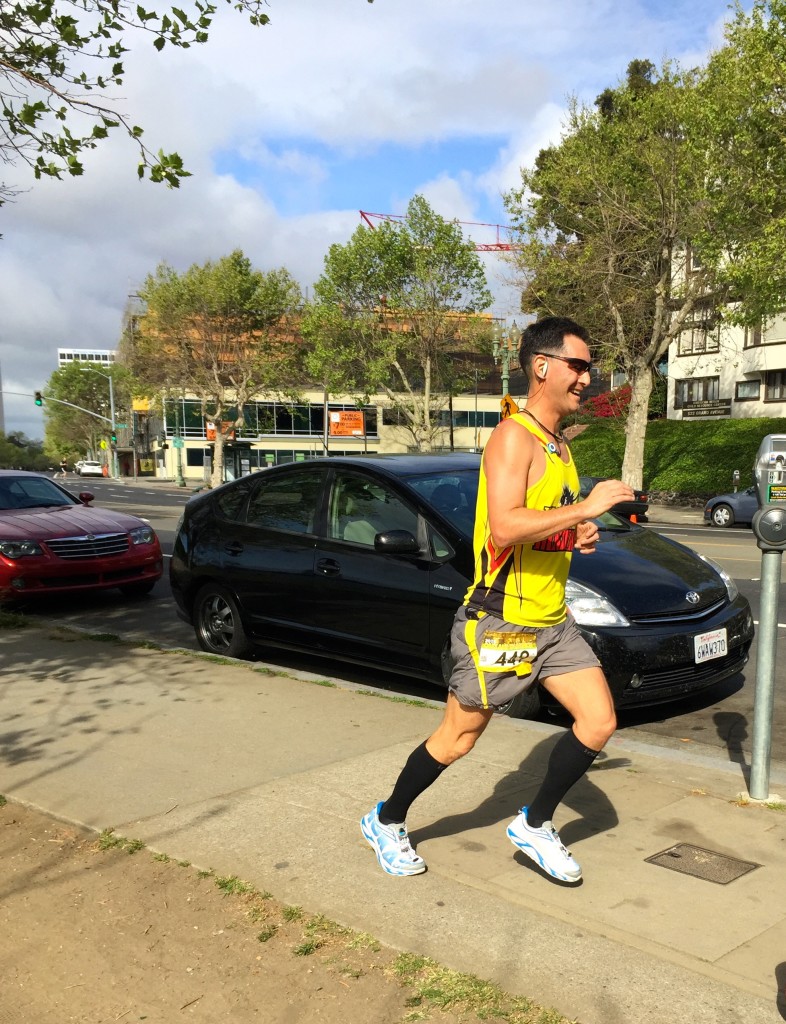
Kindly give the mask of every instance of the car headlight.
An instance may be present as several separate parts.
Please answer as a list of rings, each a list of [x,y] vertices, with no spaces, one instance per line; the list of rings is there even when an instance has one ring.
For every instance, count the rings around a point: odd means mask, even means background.
[[[150,544],[154,542],[155,536],[153,529],[149,526],[144,526],[134,529],[129,532],[132,544],[136,545],[141,544]]]
[[[38,555],[42,555],[43,551],[37,542],[31,539],[24,540],[0,540],[0,554],[10,559],[18,559],[25,556]]]
[[[725,569],[712,559],[698,552],[696,552],[701,559],[719,574],[726,588],[730,601],[734,601],[738,595],[739,591],[735,581],[728,573]]]
[[[577,623],[584,626],[608,626],[625,627],[630,625],[629,620],[607,599],[588,587],[569,579],[566,585],[565,596],[567,604]]]

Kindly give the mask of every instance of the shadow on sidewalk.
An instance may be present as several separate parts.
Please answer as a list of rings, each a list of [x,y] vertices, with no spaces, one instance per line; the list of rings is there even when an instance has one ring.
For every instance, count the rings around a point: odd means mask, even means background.
[[[781,962],[775,968],[775,976],[777,989],[776,1002],[776,1007],[781,1019],[786,1020],[786,962]]]
[[[740,765],[746,786],[750,786],[750,767],[743,748],[743,741],[748,738],[748,722],[745,716],[736,712],[718,712],[713,715],[713,719],[718,735],[726,745],[730,761]]]
[[[522,806],[527,804],[535,795],[545,772],[552,748],[559,739],[559,735],[543,740],[534,747],[516,770],[505,775],[497,782],[492,793],[473,809],[444,817],[410,832],[410,837],[414,845],[432,839],[457,835],[463,832],[486,827],[511,820]],[[626,766],[631,762],[625,758],[612,759],[602,755],[592,770],[574,785],[558,808],[557,818],[564,820],[566,806],[581,817],[563,824],[556,823],[564,843],[568,845],[613,828],[618,824],[618,816],[610,800],[591,778],[599,772]],[[450,785],[449,771],[438,781],[437,785]]]

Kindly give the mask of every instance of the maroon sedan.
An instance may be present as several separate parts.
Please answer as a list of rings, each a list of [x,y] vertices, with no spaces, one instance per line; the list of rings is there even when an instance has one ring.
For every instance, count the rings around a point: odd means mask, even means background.
[[[0,604],[48,595],[117,588],[130,597],[149,593],[162,574],[163,562],[159,541],[152,527],[139,518],[120,512],[89,507],[94,495],[84,491],[76,497],[48,477],[32,472],[0,470]]]

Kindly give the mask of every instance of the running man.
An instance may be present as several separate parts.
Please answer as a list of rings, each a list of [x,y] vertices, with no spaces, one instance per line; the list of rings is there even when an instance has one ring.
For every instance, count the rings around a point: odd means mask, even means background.
[[[587,332],[570,318],[548,317],[528,326],[522,333],[519,358],[530,382],[526,408],[499,422],[482,456],[474,535],[475,573],[462,607],[457,611],[451,637],[453,665],[444,717],[435,732],[411,753],[390,795],[362,818],[361,829],[384,871],[397,876],[424,873],[427,865],[410,844],[405,821],[411,804],[447,767],[473,749],[495,712],[502,712],[521,691],[540,683],[573,715],[573,726],[555,743],[540,790],[506,828],[510,841],[552,877],[572,883],[582,879],[580,864],[563,845],[552,821],[557,807],[571,787],[584,775],[617,727],[613,701],[599,662],[577,628],[565,604],[565,589],[572,553],[592,554],[599,536],[595,519],[618,501],[633,499],[633,490],[618,480],[603,480],[579,503],[579,479],[567,444],[559,429],[560,422],[578,409],[583,391],[590,381],[591,359]]]

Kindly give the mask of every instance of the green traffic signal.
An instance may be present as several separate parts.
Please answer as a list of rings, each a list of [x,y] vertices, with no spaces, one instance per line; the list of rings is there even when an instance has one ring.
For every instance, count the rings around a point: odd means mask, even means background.
[[[40,407],[43,403],[43,399],[41,391],[35,391],[34,396],[35,405]]]
[[[116,444],[117,442],[117,436],[115,432],[111,433],[110,438],[112,444]]]

